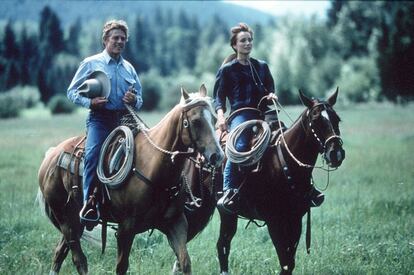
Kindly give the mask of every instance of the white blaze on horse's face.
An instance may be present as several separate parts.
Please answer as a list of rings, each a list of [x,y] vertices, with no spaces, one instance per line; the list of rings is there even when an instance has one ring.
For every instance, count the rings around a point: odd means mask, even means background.
[[[203,116],[206,121],[212,122],[213,120],[213,118],[211,112],[205,109],[204,111],[203,109]],[[212,123],[208,123],[208,125],[210,129],[210,130],[213,134],[215,132],[213,126],[213,124]],[[218,145],[218,142],[217,143]]]
[[[323,110],[321,113],[321,115],[329,121],[330,121],[329,115],[328,114],[326,110]]]
[[[327,120],[331,131],[332,131],[332,135],[336,135],[336,133],[333,127],[332,123],[330,119],[330,117],[327,111],[328,110],[324,110],[321,112],[321,116]]]

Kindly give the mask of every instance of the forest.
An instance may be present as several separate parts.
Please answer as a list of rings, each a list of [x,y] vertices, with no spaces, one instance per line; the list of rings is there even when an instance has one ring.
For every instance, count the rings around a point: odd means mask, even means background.
[[[332,0],[324,18],[312,17],[283,16],[249,23],[254,31],[254,44],[253,57],[267,61],[275,81],[277,93],[282,104],[299,104],[296,90],[300,89],[315,97],[323,97],[338,86],[342,94],[341,104],[346,104],[376,101],[390,101],[403,104],[414,98],[414,19],[414,2],[380,1],[372,2]],[[40,13],[37,25],[29,24],[23,20],[2,19],[0,26],[0,118],[16,117],[22,109],[41,105],[51,107],[52,113],[71,112],[76,108],[66,99],[66,90],[80,62],[86,57],[102,50],[101,31],[106,18],[96,19],[78,18],[70,22],[63,23],[57,12],[46,3]],[[211,96],[216,73],[224,58],[232,53],[229,43],[229,30],[234,25],[217,13],[202,19],[187,10],[158,6],[152,13],[137,12],[125,19],[129,25],[130,37],[123,56],[135,66],[143,86],[144,110],[168,110],[178,101],[180,85],[194,92],[204,82]]]

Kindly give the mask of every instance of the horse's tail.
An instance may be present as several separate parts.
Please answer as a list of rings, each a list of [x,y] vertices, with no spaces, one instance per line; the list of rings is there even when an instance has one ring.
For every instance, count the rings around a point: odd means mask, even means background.
[[[46,215],[57,229],[60,230],[60,227],[51,210],[49,205],[47,204],[41,191],[39,186],[35,201],[35,203],[37,203],[43,214]]]

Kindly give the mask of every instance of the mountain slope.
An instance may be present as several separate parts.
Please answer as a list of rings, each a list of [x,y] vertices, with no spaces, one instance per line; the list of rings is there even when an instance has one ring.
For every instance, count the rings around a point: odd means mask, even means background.
[[[65,27],[80,18],[84,23],[90,20],[98,20],[103,21],[110,18],[121,18],[127,20],[138,15],[154,16],[156,8],[159,8],[164,11],[170,10],[176,14],[182,10],[191,17],[196,16],[201,24],[216,14],[222,20],[228,24],[233,25],[239,22],[246,22],[250,24],[259,23],[267,23],[272,17],[271,15],[252,9],[218,1],[77,1],[25,0],[19,0],[15,1],[0,1],[0,20],[35,22],[39,20],[41,10],[47,5],[57,14]]]

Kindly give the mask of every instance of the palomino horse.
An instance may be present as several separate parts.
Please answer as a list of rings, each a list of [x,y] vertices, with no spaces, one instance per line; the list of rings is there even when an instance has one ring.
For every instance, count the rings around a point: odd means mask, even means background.
[[[269,146],[261,161],[262,169],[258,172],[248,174],[240,191],[241,198],[239,215],[250,220],[257,219],[265,222],[278,256],[282,274],[291,274],[295,266],[295,255],[302,228],[302,218],[306,212],[310,211],[309,195],[312,190],[311,180],[312,172],[319,153],[321,153],[329,166],[335,168],[340,166],[345,156],[340,136],[339,125],[340,120],[333,108],[338,94],[338,89],[326,101],[322,101],[310,99],[300,92],[300,98],[307,108],[287,131]],[[203,181],[205,202],[198,208],[194,208],[185,212],[189,226],[189,240],[202,231],[200,224],[205,226],[213,214],[215,201],[211,199],[213,187],[215,183],[211,181],[211,176],[205,173],[201,179],[199,170],[193,164],[191,168],[185,168],[188,178],[194,191],[199,190],[199,181]],[[237,230],[238,215],[220,212],[221,223],[219,239],[217,245],[221,274],[228,274],[228,263],[231,241]],[[221,180],[221,175],[215,175],[214,178]]]
[[[150,229],[158,229],[166,235],[183,269],[183,274],[191,274],[191,265],[186,246],[187,234],[187,223],[183,212],[184,200],[182,194],[183,188],[170,183],[177,183],[182,171],[185,159],[178,154],[172,162],[170,152],[186,152],[191,148],[202,155],[212,165],[217,166],[221,164],[224,154],[215,137],[211,105],[206,97],[206,89],[202,84],[198,97],[192,98],[182,89],[182,96],[181,103],[175,106],[155,127],[139,132],[135,138],[134,168],[139,171],[146,179],[132,175],[127,179],[124,185],[117,189],[108,189],[111,200],[109,220],[118,224],[117,235],[118,256],[116,270],[117,274],[126,274],[129,264],[128,260],[132,243],[135,235]],[[51,273],[58,273],[62,263],[70,250],[72,254],[72,259],[79,274],[87,274],[88,270],[86,258],[81,248],[80,239],[84,229],[79,220],[79,213],[82,203],[80,199],[76,200],[68,186],[71,186],[66,172],[56,165],[61,151],[70,151],[82,137],[67,139],[47,154],[39,170],[39,180],[40,190],[43,195],[47,215],[53,223],[61,232],[63,236],[55,251]],[[164,190],[173,190],[181,191],[174,196]]]

